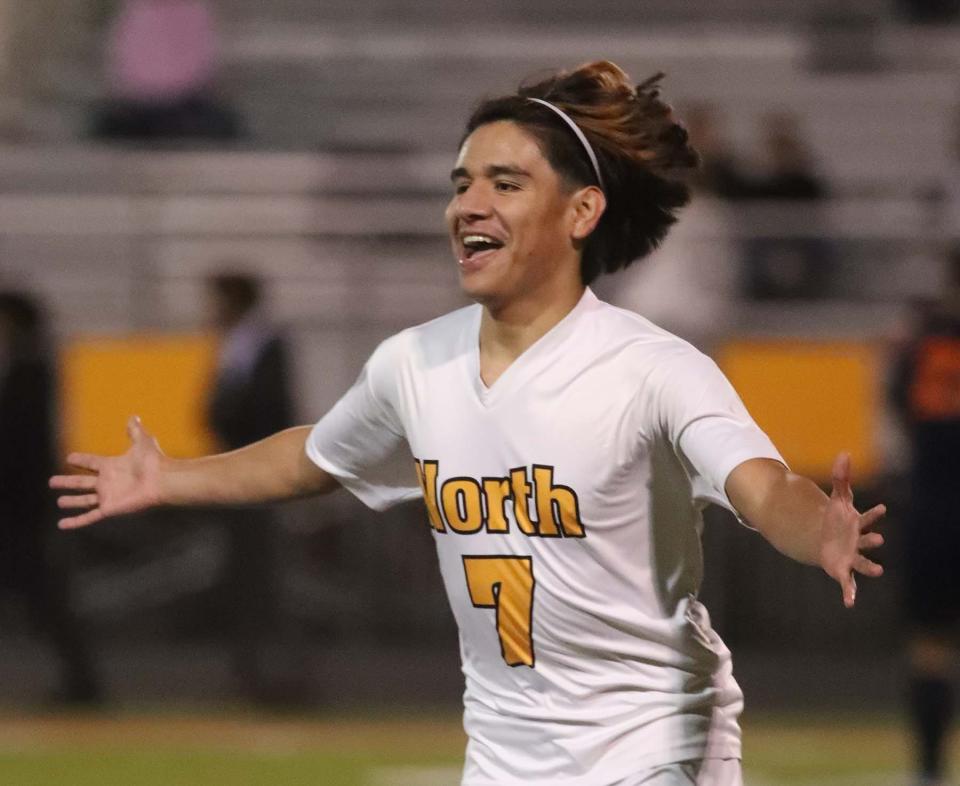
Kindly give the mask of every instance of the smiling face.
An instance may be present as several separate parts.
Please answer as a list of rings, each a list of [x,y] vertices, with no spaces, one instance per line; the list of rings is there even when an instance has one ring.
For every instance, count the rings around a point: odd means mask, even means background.
[[[513,122],[499,121],[478,127],[463,143],[452,175],[454,194],[445,213],[455,257],[458,261],[461,285],[466,295],[496,311],[518,300],[549,298],[572,287],[581,288],[579,243],[593,227],[595,220],[584,222],[583,190],[568,188],[543,155],[535,138]]]

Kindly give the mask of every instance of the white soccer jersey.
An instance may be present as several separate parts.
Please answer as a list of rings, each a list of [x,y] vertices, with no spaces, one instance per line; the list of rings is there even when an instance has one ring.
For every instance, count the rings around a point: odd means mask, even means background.
[[[480,380],[478,346],[481,306],[473,305],[391,337],[374,352],[356,384],[314,428],[306,444],[309,457],[376,510],[412,497],[424,497],[446,589],[458,625],[466,686],[464,724],[469,738],[463,786],[600,786],[662,764],[709,757],[740,757],[738,717],[743,697],[732,675],[729,654],[696,598],[702,569],[698,526],[657,528],[650,515],[651,448],[658,439],[669,442],[689,475],[696,500],[730,506],[723,487],[730,470],[753,457],[782,458],[753,421],[717,366],[693,347],[636,315],[599,301],[588,288],[577,306],[488,387]]]

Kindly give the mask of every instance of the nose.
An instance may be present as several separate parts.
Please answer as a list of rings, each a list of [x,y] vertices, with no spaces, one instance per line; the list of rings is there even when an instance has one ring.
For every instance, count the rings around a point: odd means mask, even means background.
[[[474,221],[483,219],[490,216],[491,210],[490,193],[481,184],[476,182],[469,185],[462,191],[454,196],[452,207],[455,217],[462,221]]]

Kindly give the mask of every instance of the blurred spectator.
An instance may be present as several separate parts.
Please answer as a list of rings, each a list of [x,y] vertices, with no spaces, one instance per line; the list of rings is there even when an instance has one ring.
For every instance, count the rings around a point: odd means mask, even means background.
[[[733,150],[723,129],[721,121],[714,107],[706,104],[700,104],[691,108],[685,117],[685,124],[691,139],[701,158],[700,166],[694,177],[693,185],[700,194],[710,194],[726,199],[733,200],[750,197],[753,184]]]
[[[954,676],[960,649],[957,639],[957,627],[960,622],[960,573],[956,562],[960,549],[960,498],[956,495],[957,457],[960,453],[960,246],[952,251],[949,263],[950,282],[942,302],[923,310],[916,335],[902,356],[895,377],[894,400],[906,423],[912,446],[912,467],[910,473],[910,513],[904,535],[905,603],[908,625],[909,707],[921,784],[941,784],[944,776],[944,743],[954,712]]]
[[[775,113],[764,116],[761,120],[765,172],[751,181],[747,180],[745,196],[758,199],[815,200],[824,198],[828,193],[825,184],[815,172],[811,155],[803,139],[798,120],[795,116],[785,113]]]
[[[208,423],[222,450],[237,449],[294,425],[293,408],[289,389],[287,352],[284,339],[269,325],[261,309],[262,285],[253,275],[226,273],[213,276],[208,283],[213,318],[221,339],[216,376],[208,403]],[[275,674],[277,660],[286,662],[292,653],[276,656],[287,634],[280,594],[280,529],[274,510],[265,508],[245,508],[223,512],[229,544],[224,616],[232,641],[236,674],[249,697],[261,703],[287,703],[298,700],[292,674]]]
[[[214,88],[217,60],[215,21],[209,0],[124,0],[107,33],[106,74],[111,98],[95,114],[92,133],[97,137],[137,139],[193,138],[229,139],[239,135],[239,122],[234,112],[217,99]]]
[[[684,117],[690,139],[701,156],[701,165],[692,182],[694,192],[692,202],[682,210],[680,219],[672,228],[662,247],[614,280],[598,280],[595,285],[601,293],[616,305],[635,311],[662,327],[708,351],[710,342],[728,325],[736,292],[737,251],[730,237],[728,207],[715,195],[735,187],[739,174],[719,130],[715,113],[710,106],[701,105],[691,109]]]
[[[70,607],[68,592],[69,581],[61,555],[50,541],[55,516],[46,480],[56,467],[54,427],[55,383],[46,342],[43,312],[33,299],[23,293],[0,291],[0,586],[25,598],[35,625],[49,637],[61,662],[59,685],[52,697],[57,702],[88,703],[100,700],[100,690],[89,649]]]
[[[803,237],[758,236],[750,240],[744,251],[744,286],[746,294],[755,298],[814,298],[824,294],[831,263],[829,243],[815,234],[823,219],[819,212],[819,205],[827,196],[826,185],[814,169],[812,158],[803,140],[797,118],[788,114],[771,114],[762,119],[765,172],[747,184],[744,198],[769,202],[785,202],[783,210],[790,210],[796,220],[795,203],[810,203],[803,211],[802,222]],[[775,221],[777,231],[793,223],[785,217]]]
[[[810,298],[824,294],[831,265],[832,248],[825,239],[817,236],[817,227],[823,222],[818,207],[828,195],[826,184],[815,170],[812,158],[803,139],[797,117],[783,113],[773,113],[762,117],[760,124],[762,136],[761,160],[756,170],[746,167],[736,159],[711,123],[704,127],[704,166],[701,184],[718,196],[739,204],[757,203],[762,209],[742,213],[742,217],[747,220],[748,240],[744,243],[742,288],[746,295],[759,299]],[[800,227],[802,235],[789,237],[791,225]],[[808,203],[801,216],[797,216],[796,203]],[[765,209],[778,202],[784,203],[772,213]]]

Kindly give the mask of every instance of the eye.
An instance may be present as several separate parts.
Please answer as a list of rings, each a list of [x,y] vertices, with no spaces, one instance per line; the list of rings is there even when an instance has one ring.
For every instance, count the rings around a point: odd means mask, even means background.
[[[497,181],[495,184],[495,189],[500,192],[511,192],[519,190],[519,185],[515,183],[508,181]]]
[[[454,184],[454,192],[456,195],[460,195],[464,193],[468,190],[470,184],[465,181],[460,181],[455,183]]]

